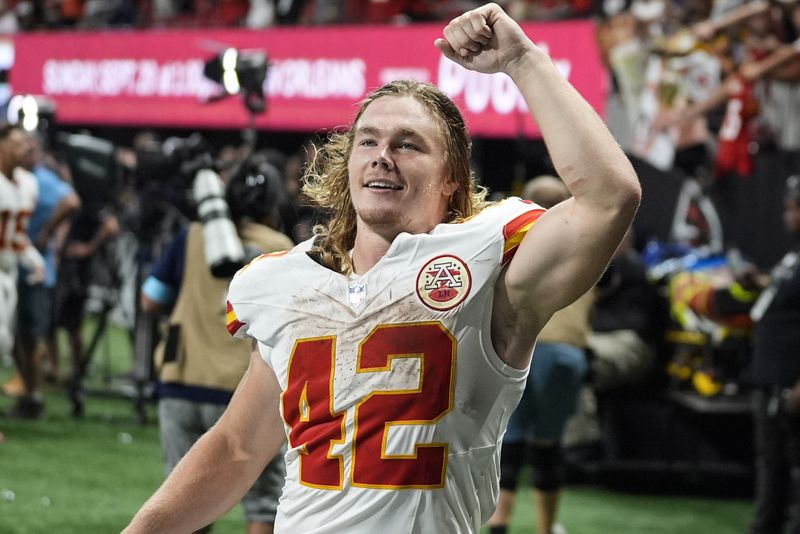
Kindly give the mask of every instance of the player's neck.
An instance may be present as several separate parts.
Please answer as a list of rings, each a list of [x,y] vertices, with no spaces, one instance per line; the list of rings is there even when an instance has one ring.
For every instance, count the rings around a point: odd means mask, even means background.
[[[379,233],[367,231],[358,231],[356,237],[354,247],[352,253],[352,257],[355,274],[360,275],[365,273],[371,269],[386,253],[390,247],[396,234],[390,236],[386,236]]]

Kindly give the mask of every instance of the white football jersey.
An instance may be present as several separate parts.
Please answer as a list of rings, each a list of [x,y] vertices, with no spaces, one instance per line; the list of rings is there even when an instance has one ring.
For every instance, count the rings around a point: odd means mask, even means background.
[[[526,233],[545,210],[534,204],[513,198],[493,205],[460,224],[441,224],[428,234],[399,234],[383,258],[365,274],[348,277],[321,266],[306,253],[312,241],[302,243],[287,253],[264,255],[239,272],[230,285],[228,323],[232,334],[256,338],[262,356],[276,374],[282,390],[281,406],[288,442],[286,456],[287,477],[277,514],[275,532],[294,533],[336,532],[380,534],[423,532],[448,533],[477,532],[494,511],[498,492],[500,447],[507,423],[523,392],[527,371],[506,366],[492,349],[490,326],[495,281]]]
[[[34,175],[23,169],[18,167],[13,170],[14,181],[10,180],[0,172],[0,269],[16,273],[18,256],[25,249],[28,222],[35,207],[38,195],[38,184]]]

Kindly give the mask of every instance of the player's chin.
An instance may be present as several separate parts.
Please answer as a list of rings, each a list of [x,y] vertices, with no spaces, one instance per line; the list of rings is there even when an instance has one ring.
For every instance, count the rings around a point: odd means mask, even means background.
[[[397,207],[385,206],[371,206],[367,207],[363,207],[357,211],[359,218],[368,225],[377,226],[391,226],[399,223],[401,219],[401,212]]]

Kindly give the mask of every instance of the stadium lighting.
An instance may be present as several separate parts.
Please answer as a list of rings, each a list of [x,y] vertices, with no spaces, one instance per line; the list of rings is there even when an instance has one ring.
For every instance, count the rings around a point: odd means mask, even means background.
[[[203,72],[207,78],[221,85],[224,91],[220,98],[230,95],[242,94],[247,108],[253,113],[262,113],[266,108],[264,86],[267,74],[268,62],[266,53],[262,51],[247,51],[228,48],[206,61]]]
[[[45,98],[32,95],[15,95],[9,101],[7,108],[7,119],[9,123],[19,125],[25,130],[29,132],[33,132],[40,129],[46,129],[52,121],[55,111],[55,106],[53,102]]]
[[[238,51],[233,48],[229,48],[222,54],[223,82],[223,86],[228,94],[238,94],[241,88],[236,70],[238,62]]]

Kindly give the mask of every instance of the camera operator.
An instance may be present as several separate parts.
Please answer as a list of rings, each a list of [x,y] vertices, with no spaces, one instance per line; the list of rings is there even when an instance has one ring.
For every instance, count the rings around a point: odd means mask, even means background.
[[[142,288],[140,299],[143,312],[153,314],[158,313],[173,305],[166,339],[157,347],[155,355],[158,379],[160,433],[167,471],[171,471],[196,440],[212,426],[222,414],[249,363],[250,343],[231,337],[226,330],[226,296],[231,277],[214,277],[207,249],[220,244],[205,242],[203,226],[209,224],[200,208],[201,216],[206,221],[191,223],[179,233],[156,264]],[[225,195],[238,235],[245,247],[245,255],[248,260],[260,254],[289,249],[294,245],[287,236],[273,229],[280,224],[277,209],[285,195],[280,173],[265,161],[257,165],[246,164],[228,183]],[[278,454],[269,464],[243,500],[249,533],[271,533],[284,477],[283,455]]]
[[[83,404],[79,397],[82,395],[82,383],[88,358],[84,353],[84,346],[81,332],[89,286],[93,278],[95,262],[107,262],[108,245],[120,232],[120,225],[114,210],[111,199],[101,201],[96,198],[86,198],[81,196],[81,208],[74,218],[65,241],[59,267],[55,294],[54,323],[49,337],[48,348],[57,362],[60,358],[56,334],[56,328],[63,328],[68,332],[72,366],[72,372],[69,381],[69,390],[73,403],[73,415],[82,415]]]
[[[754,342],[753,379],[756,390],[755,417],[756,467],[756,502],[755,515],[751,528],[752,534],[764,534],[777,532],[800,533],[800,425],[800,330],[800,252],[796,249],[787,253],[771,274],[771,281],[752,308],[751,316],[756,322]],[[796,175],[787,181],[783,218],[787,229],[793,237],[800,238],[800,181]]]

